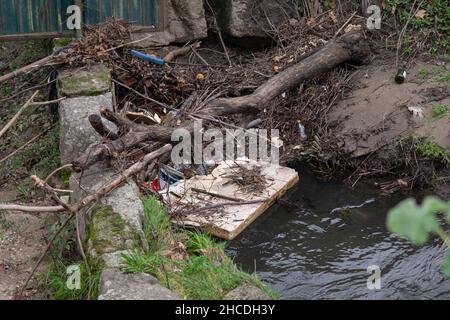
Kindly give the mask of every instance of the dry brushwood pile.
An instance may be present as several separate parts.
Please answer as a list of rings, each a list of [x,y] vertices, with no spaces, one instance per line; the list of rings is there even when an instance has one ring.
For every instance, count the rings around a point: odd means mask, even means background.
[[[271,32],[277,40],[277,45],[259,52],[251,52],[218,44],[186,44],[184,48],[144,50],[148,54],[167,58],[166,66],[159,66],[131,57],[125,36],[130,33],[130,26],[120,21],[110,20],[105,24],[87,29],[83,38],[71,45],[55,57],[57,61],[75,65],[101,62],[110,67],[113,75],[114,111],[102,109],[102,117],[115,124],[119,130],[112,132],[106,127],[99,116],[90,117],[92,125],[105,140],[104,144],[92,146],[85,154],[73,163],[75,169],[82,170],[102,159],[125,159],[157,149],[163,143],[170,143],[173,130],[182,127],[192,130],[194,120],[203,120],[206,126],[225,128],[244,127],[253,120],[261,117],[263,128],[280,129],[282,138],[286,143],[282,154],[284,162],[298,157],[304,143],[299,131],[300,124],[306,127],[308,137],[326,136],[327,132],[326,114],[342,93],[351,74],[350,67],[340,67],[346,62],[360,63],[366,59],[367,47],[362,40],[366,36],[357,25],[358,21],[338,20],[332,11],[312,19],[290,20]]]
[[[368,50],[366,35],[361,29],[362,19],[354,16],[349,19],[337,18],[333,11],[328,11],[314,18],[298,20],[290,19],[276,29],[269,31],[277,42],[270,48],[257,52],[228,47],[222,43],[188,43],[184,47],[171,50],[167,48],[143,50],[148,54],[166,58],[166,65],[159,66],[132,57],[129,51],[133,44],[130,40],[131,25],[116,19],[111,19],[103,24],[87,27],[82,38],[71,44],[60,52],[4,77],[0,81],[45,65],[64,64],[74,67],[100,63],[107,65],[112,71],[113,81],[114,111],[102,110],[102,118],[92,115],[89,121],[105,141],[102,145],[93,145],[86,153],[72,164],[77,171],[85,169],[100,160],[109,159],[123,163],[123,159],[133,159],[158,148],[163,143],[170,143],[173,130],[182,127],[192,130],[194,120],[204,120],[204,125],[222,128],[245,128],[251,121],[260,118],[262,122],[261,127],[280,130],[285,144],[282,154],[282,162],[297,158],[305,146],[304,135],[299,133],[299,128],[304,126],[309,142],[319,138],[324,142],[328,135],[327,113],[339,97],[343,95],[347,83],[351,76],[351,66],[344,64],[366,62]],[[112,132],[103,124],[103,118],[117,125],[117,132]],[[322,152],[326,144],[321,143]]]
[[[230,167],[230,172],[221,177],[228,181],[224,184],[233,184],[238,186],[240,191],[247,194],[252,194],[257,195],[262,193],[268,186],[268,182],[266,178],[262,173],[262,168],[258,166],[254,166],[250,168],[245,167],[236,163],[235,165]]]

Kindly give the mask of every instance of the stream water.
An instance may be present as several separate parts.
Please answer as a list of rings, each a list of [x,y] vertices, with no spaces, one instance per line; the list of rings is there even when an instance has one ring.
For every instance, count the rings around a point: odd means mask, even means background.
[[[284,197],[291,204],[275,205],[238,238],[229,244],[228,252],[243,269],[252,273],[256,270],[258,276],[280,294],[282,299],[450,299],[450,279],[444,279],[440,271],[440,266],[447,251],[438,240],[432,241],[425,247],[415,247],[387,231],[385,226],[387,211],[398,203],[403,198],[381,196],[378,191],[369,187],[351,189],[338,182],[320,181],[306,167],[298,167],[302,181]],[[381,273],[381,290],[369,290],[366,283],[371,274],[367,270],[368,266],[379,266]],[[348,206],[356,206],[350,210],[342,211],[334,209]]]

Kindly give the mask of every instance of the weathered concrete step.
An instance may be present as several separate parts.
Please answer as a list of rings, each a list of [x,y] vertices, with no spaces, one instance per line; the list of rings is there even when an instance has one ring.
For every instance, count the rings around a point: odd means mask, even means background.
[[[142,273],[138,274],[125,274],[116,269],[106,269],[102,274],[99,287],[100,293],[99,300],[177,300],[181,300],[180,297],[166,288],[160,285],[157,279],[150,275]]]

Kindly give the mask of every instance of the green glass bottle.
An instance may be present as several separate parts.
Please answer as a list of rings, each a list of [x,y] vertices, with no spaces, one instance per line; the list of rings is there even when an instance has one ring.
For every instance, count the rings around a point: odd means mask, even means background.
[[[401,68],[400,70],[399,68],[397,75],[395,76],[395,80],[397,84],[402,84],[404,83],[406,79],[407,73],[405,69]]]

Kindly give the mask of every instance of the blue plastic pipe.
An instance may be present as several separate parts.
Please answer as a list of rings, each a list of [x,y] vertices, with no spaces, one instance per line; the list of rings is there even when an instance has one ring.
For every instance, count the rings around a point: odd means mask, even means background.
[[[131,55],[139,59],[153,63],[159,65],[164,66],[165,64],[165,63],[164,59],[157,58],[146,54],[142,52],[135,50],[131,50]]]

